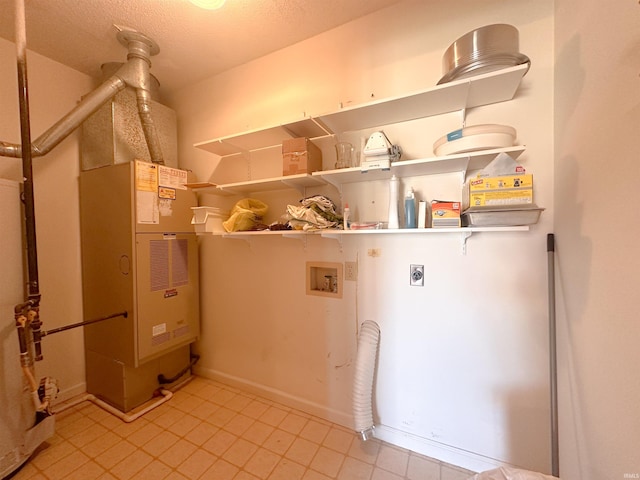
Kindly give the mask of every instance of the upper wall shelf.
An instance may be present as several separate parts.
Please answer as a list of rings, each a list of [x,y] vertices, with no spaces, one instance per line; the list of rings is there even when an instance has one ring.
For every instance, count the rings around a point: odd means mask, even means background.
[[[217,185],[213,184],[203,185],[191,185],[190,187],[199,192],[220,195],[231,195],[246,194],[292,188],[297,190],[302,193],[308,187],[318,186],[327,183],[320,177],[315,177],[309,174],[298,174],[294,175],[269,178],[239,182]]]
[[[335,112],[313,116],[287,123],[214,139],[197,143],[193,146],[221,156],[234,155],[279,146],[286,138],[307,137],[313,139],[344,132],[353,131],[412,120],[509,100],[513,98],[522,79],[527,70],[527,65],[519,65],[465,79],[454,81],[410,94],[371,102],[345,108]]]
[[[229,184],[218,185],[217,188],[224,193],[235,194],[247,194],[258,191],[269,191],[290,188],[296,189],[302,193],[306,187],[311,187],[326,184],[322,179],[308,174],[299,174],[287,176],[270,178],[251,181],[233,183]]]
[[[485,167],[500,153],[508,153],[515,161],[524,151],[526,146],[515,146],[511,147],[478,151],[438,157],[397,161],[392,163],[391,170],[379,170],[363,171],[358,167],[313,172],[311,176],[323,178],[326,182],[337,186],[343,184],[374,180],[388,180],[394,174],[399,177],[403,177],[461,172],[465,175],[468,170],[478,170]]]
[[[409,95],[375,101],[342,109],[336,112],[320,116],[321,122],[335,133],[359,130],[428,117],[508,100],[512,99],[527,69],[527,65],[521,65],[440,85]]]
[[[461,252],[464,256],[467,251],[467,241],[474,233],[485,232],[505,232],[528,231],[530,226],[503,226],[499,227],[464,227],[432,228],[397,229],[348,230],[336,230],[332,229],[320,230],[311,230],[307,231],[297,230],[269,231],[270,230],[258,231],[222,232],[209,231],[200,233],[204,233],[230,239],[238,239],[246,241],[261,237],[276,236],[300,240],[306,243],[306,239],[308,235],[319,235],[324,238],[328,238],[336,240],[342,244],[342,237],[354,235],[391,235],[406,234],[410,235],[419,234],[442,234],[455,235],[459,236],[461,248]]]
[[[470,170],[478,170],[484,168],[500,153],[508,153],[515,161],[524,151],[526,146],[513,146],[513,147],[485,150],[438,157],[434,157],[393,162],[390,169],[384,170],[378,169],[364,172],[358,167],[313,172],[312,174],[302,174],[254,180],[218,185],[206,185],[196,184],[189,186],[200,192],[221,195],[246,194],[290,188],[296,189],[303,194],[306,187],[319,186],[328,183],[337,187],[343,184],[377,180],[387,180],[394,174],[401,178],[411,176],[429,175],[460,172],[464,175]]]
[[[280,146],[284,139],[301,137],[316,138],[330,135],[330,132],[315,119],[310,118],[299,120],[281,125],[259,129],[202,142],[194,144],[194,146],[215,154],[222,156],[227,156],[269,148]]]

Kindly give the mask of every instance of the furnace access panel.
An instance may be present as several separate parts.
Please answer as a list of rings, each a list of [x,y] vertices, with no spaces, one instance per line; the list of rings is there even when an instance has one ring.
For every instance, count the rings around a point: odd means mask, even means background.
[[[129,163],[112,165],[82,172],[80,178],[84,310],[86,319],[98,318],[122,311],[129,312],[128,318],[116,318],[85,327],[85,348],[88,352],[131,367],[136,367],[175,349],[193,342],[199,334],[198,264],[197,240],[191,224],[192,207],[197,205],[195,194],[184,186],[188,172],[147,162],[135,161]]]

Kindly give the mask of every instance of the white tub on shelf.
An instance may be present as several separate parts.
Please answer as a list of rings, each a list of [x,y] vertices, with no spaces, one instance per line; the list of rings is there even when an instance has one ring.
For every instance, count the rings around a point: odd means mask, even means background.
[[[191,222],[197,234],[210,233],[221,233],[225,231],[221,223],[228,217],[228,212],[222,212],[218,207],[206,206],[200,206],[198,207],[191,207],[193,211],[193,216]]]

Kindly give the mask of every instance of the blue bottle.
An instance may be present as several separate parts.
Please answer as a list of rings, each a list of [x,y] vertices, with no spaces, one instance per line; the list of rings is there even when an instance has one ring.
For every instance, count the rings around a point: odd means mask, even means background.
[[[410,187],[406,194],[405,199],[405,228],[417,228],[416,209],[416,205],[414,192],[412,187]]]

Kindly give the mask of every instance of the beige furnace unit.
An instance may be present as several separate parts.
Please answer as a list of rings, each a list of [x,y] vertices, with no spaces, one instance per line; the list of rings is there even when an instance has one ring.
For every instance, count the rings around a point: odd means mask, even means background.
[[[190,364],[190,345],[199,336],[198,257],[196,236],[191,224],[192,208],[198,204],[195,194],[183,185],[188,182],[188,172],[154,163],[137,161],[104,166],[81,172],[80,178],[84,318],[100,318],[126,310],[128,318],[118,317],[84,327],[87,385],[88,391],[124,412],[129,411],[150,399],[159,386],[157,376],[173,377]]]

